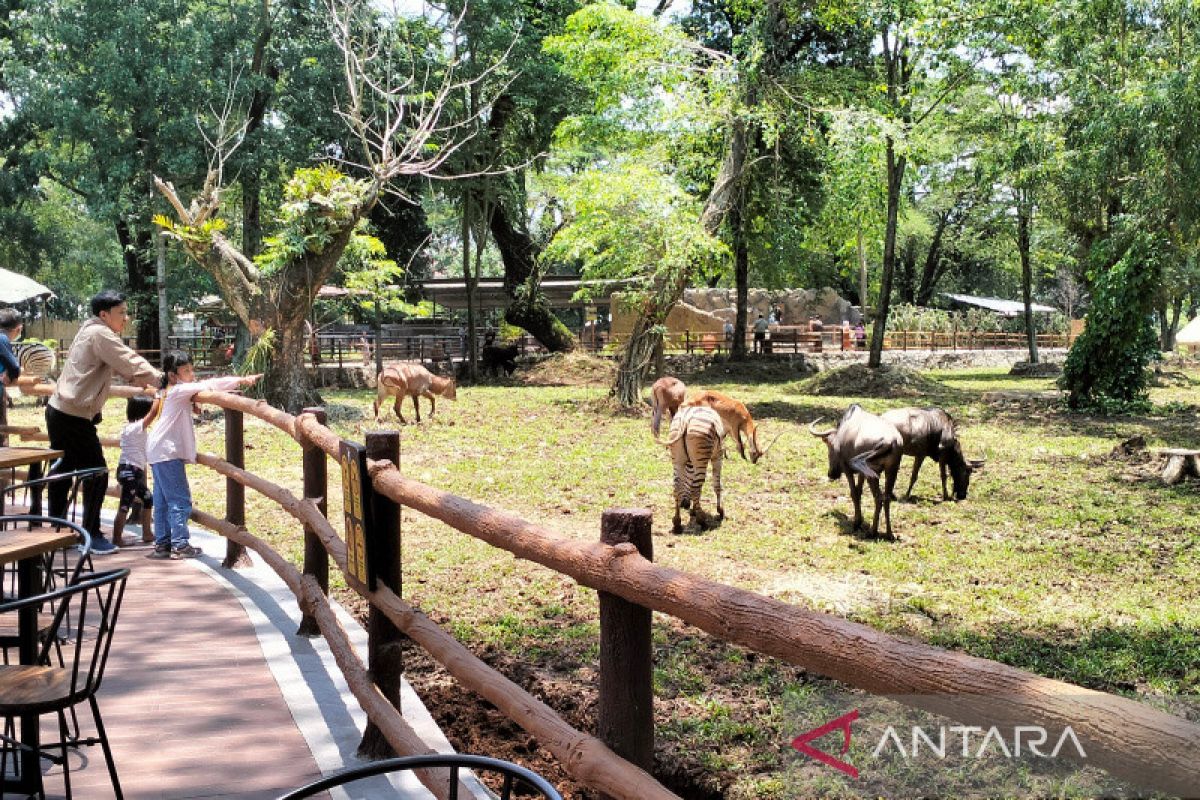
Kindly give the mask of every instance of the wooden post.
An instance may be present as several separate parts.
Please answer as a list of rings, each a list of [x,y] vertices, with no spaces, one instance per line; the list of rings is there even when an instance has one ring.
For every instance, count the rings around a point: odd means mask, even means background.
[[[648,771],[652,770],[654,739],[652,673],[651,610],[600,590],[599,594],[600,640],[597,727],[597,736],[617,754]],[[607,510],[602,516],[601,543],[613,546],[629,543],[647,560],[653,559],[651,531],[653,514],[647,509]]]
[[[243,412],[225,409],[224,413],[225,425],[225,460],[236,467],[244,468],[245,464],[243,441]],[[245,526],[245,494],[243,486],[231,478],[226,479],[226,520],[240,527]],[[250,565],[250,560],[244,546],[228,538],[225,558],[221,567],[228,568]]]
[[[400,506],[381,493],[374,492],[372,504],[372,525],[366,532],[372,562],[375,566],[376,580],[402,597]],[[406,637],[378,608],[371,606],[368,619],[368,669],[381,694],[399,710],[401,682],[403,673],[402,643]],[[398,431],[375,431],[366,433],[367,458],[373,460],[387,460],[400,466],[400,436]],[[395,756],[394,750],[374,723],[368,723],[358,750],[359,757],[377,759]]]
[[[327,496],[328,490],[326,454],[319,447],[310,444],[303,449],[303,492],[305,498],[315,501],[322,515],[327,517]],[[313,576],[324,593],[328,596],[328,555],[315,531],[305,525],[304,574]],[[310,614],[304,614],[296,635],[308,637],[316,637],[321,635],[315,619]],[[326,423],[327,417],[325,410],[319,407],[304,408],[304,413],[311,413],[322,426]]]

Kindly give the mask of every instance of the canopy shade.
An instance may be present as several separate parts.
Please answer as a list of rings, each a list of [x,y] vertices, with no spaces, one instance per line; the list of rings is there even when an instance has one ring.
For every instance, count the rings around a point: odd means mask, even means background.
[[[1015,317],[1024,313],[1024,306],[1023,302],[993,298],[981,297],[949,293],[943,293],[943,296],[948,298],[957,303],[987,309],[1006,317]],[[1036,303],[1031,303],[1031,310],[1036,313],[1045,313],[1057,311],[1054,307]]]
[[[55,295],[50,289],[28,277],[5,269],[0,269],[0,303],[13,304],[33,299],[51,297]]]

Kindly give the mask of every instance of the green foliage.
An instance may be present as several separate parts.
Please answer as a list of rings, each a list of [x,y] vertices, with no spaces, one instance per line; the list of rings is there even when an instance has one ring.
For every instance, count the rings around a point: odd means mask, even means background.
[[[264,274],[271,275],[307,254],[320,254],[324,249],[358,212],[368,190],[369,182],[348,177],[327,163],[315,168],[298,168],[286,186],[277,221],[279,228],[264,240],[264,250],[255,260]]]
[[[1164,243],[1136,233],[1131,244],[1116,263],[1096,278],[1094,295],[1084,331],[1076,340],[1065,363],[1061,384],[1069,392],[1068,403],[1071,408],[1093,410],[1104,414],[1145,411],[1149,409],[1147,367],[1158,355],[1158,340],[1150,317],[1155,286],[1161,273]]]

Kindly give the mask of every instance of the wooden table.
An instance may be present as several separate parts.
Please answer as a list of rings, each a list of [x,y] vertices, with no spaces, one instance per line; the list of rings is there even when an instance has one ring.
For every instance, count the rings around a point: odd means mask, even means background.
[[[0,450],[0,470],[10,469],[22,466],[29,466],[29,480],[36,480],[42,476],[42,465],[62,457],[63,451],[46,448],[30,447],[18,447],[2,446]],[[29,513],[38,516],[41,512],[41,489],[33,491],[30,504]],[[4,505],[0,504],[0,510]]]
[[[71,546],[79,540],[73,530],[58,530],[48,527],[38,528],[20,527],[8,530],[0,530],[0,565],[17,563],[18,596],[22,598],[38,594],[42,587],[40,578],[42,555]],[[34,791],[30,777],[41,769],[38,752],[40,719],[37,713],[20,717],[20,741],[33,750],[21,752],[20,782],[5,774],[0,785],[5,790]],[[19,659],[21,664],[33,664],[37,660],[39,641],[39,619],[37,609],[32,607],[19,610]],[[1,448],[7,450],[18,450],[27,448]]]

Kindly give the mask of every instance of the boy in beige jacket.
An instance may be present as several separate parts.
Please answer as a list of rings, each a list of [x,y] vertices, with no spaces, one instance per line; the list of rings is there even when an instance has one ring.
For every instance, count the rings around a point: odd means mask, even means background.
[[[96,467],[107,467],[97,428],[114,373],[133,385],[146,387],[148,394],[153,394],[162,374],[125,344],[120,336],[129,318],[125,297],[116,291],[106,290],[91,299],[91,309],[94,316],[85,322],[72,343],[66,363],[46,410],[46,423],[51,447],[65,452],[52,471],[51,475]],[[107,475],[87,482],[84,488],[82,525],[92,536],[92,555],[105,555],[117,552],[118,548],[101,534],[100,511],[108,485]],[[50,515],[65,517],[69,482],[51,483],[48,493]]]

